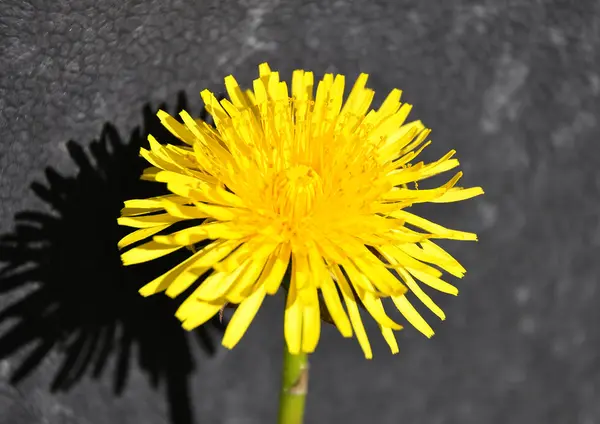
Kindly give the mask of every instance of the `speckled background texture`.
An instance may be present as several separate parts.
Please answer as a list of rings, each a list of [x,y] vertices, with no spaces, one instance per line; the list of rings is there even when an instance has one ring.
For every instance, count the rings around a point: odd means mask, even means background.
[[[467,202],[422,209],[425,215],[445,225],[479,233],[481,242],[444,244],[468,269],[457,298],[435,296],[449,316],[444,324],[427,315],[438,333],[429,341],[409,328],[399,334],[400,355],[392,356],[372,325],[375,360],[365,361],[355,340],[344,340],[331,328],[326,328],[312,363],[306,423],[517,424],[600,424],[599,247],[600,243],[600,2],[592,0],[447,0],[323,0],[125,0],[1,0],[0,5],[0,234],[0,258],[7,266],[0,274],[0,424],[266,424],[275,422],[281,358],[283,298],[271,298],[235,351],[220,348],[218,324],[185,335],[172,316],[173,304],[164,298],[140,299],[135,292],[148,275],[120,268],[115,246],[121,231],[113,224],[122,200],[150,189],[135,182],[141,166],[136,154],[145,131],[159,131],[151,115],[162,101],[172,113],[186,102],[194,115],[201,112],[200,90],[221,90],[223,76],[233,73],[244,86],[250,83],[260,62],[267,61],[288,79],[295,68],[345,73],[350,80],[367,71],[378,102],[393,87],[404,89],[404,100],[415,105],[412,113],[434,129],[427,160],[456,147],[465,174],[464,185],[483,185],[487,195]]]

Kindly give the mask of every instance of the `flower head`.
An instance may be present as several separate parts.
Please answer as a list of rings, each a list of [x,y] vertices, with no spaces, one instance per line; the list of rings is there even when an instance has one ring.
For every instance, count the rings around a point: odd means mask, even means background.
[[[119,223],[138,229],[120,241],[120,248],[153,237],[121,254],[125,265],[149,261],[188,246],[195,252],[186,260],[139,290],[145,296],[165,291],[171,298],[179,295],[204,275],[209,275],[183,303],[176,314],[186,329],[192,329],[212,318],[226,304],[238,305],[225,333],[222,344],[230,349],[241,339],[267,295],[275,294],[283,284],[287,292],[284,329],[289,352],[313,352],[319,340],[322,307],[345,338],[355,335],[367,358],[373,355],[359,312],[360,305],[376,320],[393,353],[399,351],[393,332],[403,328],[386,314],[381,300],[388,297],[410,323],[430,338],[433,331],[404,295],[410,291],[443,320],[443,312],[422,289],[420,283],[446,293],[457,294],[456,288],[440,279],[442,270],[461,278],[466,270],[432,239],[476,240],[475,234],[448,229],[408,212],[412,204],[429,202],[442,203],[464,200],[483,193],[482,188],[457,188],[460,172],[438,189],[418,189],[417,182],[459,166],[453,150],[434,163],[413,162],[428,144],[429,130],[419,121],[405,122],[412,106],[400,102],[401,91],[394,89],[377,110],[369,110],[375,91],[365,88],[367,75],[361,73],[344,103],[344,76],[328,74],[318,83],[315,95],[313,73],[299,70],[293,72],[290,97],[287,84],[265,64],[261,64],[252,90],[243,92],[231,75],[224,79],[230,100],[218,101],[209,90],[200,94],[216,125],[193,119],[185,110],[180,113],[182,123],[161,110],[158,115],[164,125],[184,143],[180,145],[161,145],[150,135],[150,150],[142,149],[141,154],[151,165],[142,178],[167,184],[170,195],[126,201]],[[176,231],[168,231],[173,224],[185,221],[197,223]]]

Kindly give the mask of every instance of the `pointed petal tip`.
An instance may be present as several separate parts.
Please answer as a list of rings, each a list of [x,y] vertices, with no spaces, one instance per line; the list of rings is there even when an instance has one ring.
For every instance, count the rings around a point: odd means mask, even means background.
[[[187,316],[184,309],[180,306],[174,315],[178,320],[182,321],[182,322],[186,320]]]
[[[353,336],[353,332],[351,327],[349,328],[343,328],[343,329],[338,327],[338,329],[343,337],[346,338],[352,338]]]
[[[121,255],[121,262],[123,266],[129,266],[137,264],[138,263],[127,259],[122,257],[126,254],[125,253]]]
[[[292,355],[299,355],[301,350],[298,346],[298,348],[293,347],[295,348],[291,349],[288,346],[288,352]]]
[[[144,297],[148,297],[155,293],[150,289],[145,286],[138,290],[138,292],[139,294]]]
[[[169,298],[174,299],[181,293],[178,291],[172,291],[174,290],[167,289],[165,292],[165,293]]]
[[[221,345],[222,343],[222,346],[229,350],[232,350],[235,346],[235,344],[233,343],[228,342],[224,339],[223,338]]]
[[[197,326],[192,323],[190,323],[190,320],[187,320],[182,323],[182,328],[187,331],[190,331],[196,328]]]
[[[394,322],[392,323],[394,324],[393,326],[391,325],[387,327],[395,331],[399,331],[403,328],[402,325],[398,324]]]

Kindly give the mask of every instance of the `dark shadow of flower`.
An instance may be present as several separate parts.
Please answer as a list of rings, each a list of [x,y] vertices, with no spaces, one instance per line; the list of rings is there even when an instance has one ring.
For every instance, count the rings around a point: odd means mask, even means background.
[[[0,324],[10,319],[17,323],[0,336],[0,358],[7,358],[26,346],[35,345],[12,374],[12,383],[17,383],[36,369],[51,351],[57,350],[63,353],[63,360],[56,372],[51,387],[51,391],[68,391],[86,374],[98,379],[104,375],[111,356],[115,357],[113,384],[115,394],[120,394],[126,386],[133,360],[145,372],[154,387],[164,386],[170,407],[171,421],[175,424],[190,424],[194,422],[189,391],[189,379],[195,365],[191,352],[190,337],[198,341],[205,352],[212,355],[216,349],[210,334],[222,331],[221,325],[214,321],[192,333],[182,330],[179,322],[174,316],[178,303],[164,296],[140,297],[137,289],[186,256],[186,252],[170,255],[166,260],[129,267],[122,266],[117,245],[118,240],[131,230],[117,225],[117,219],[125,199],[148,197],[163,194],[161,184],[139,181],[140,174],[147,165],[139,155],[139,149],[147,144],[147,134],[151,133],[162,142],[173,142],[172,136],[163,128],[151,107],[144,107],[144,127],[134,131],[128,143],[124,143],[111,125],[106,125],[99,140],[91,143],[88,153],[75,142],[68,143],[68,150],[78,169],[76,176],[66,177],[51,169],[46,170],[47,184],[33,183],[32,189],[38,197],[50,205],[53,214],[30,211],[17,213],[15,231],[0,238],[0,258],[5,264],[0,273],[0,294],[29,289],[26,295],[0,312]],[[185,97],[180,93],[177,111],[186,108]]]

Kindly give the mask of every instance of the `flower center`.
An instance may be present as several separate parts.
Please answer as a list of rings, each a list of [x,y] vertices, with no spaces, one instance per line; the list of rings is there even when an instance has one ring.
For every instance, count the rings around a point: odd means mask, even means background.
[[[311,167],[303,165],[297,165],[278,173],[275,177],[273,185],[273,197],[275,205],[275,212],[291,222],[297,223],[297,221],[309,215],[314,205],[316,199],[322,192],[322,180],[318,173]]]

